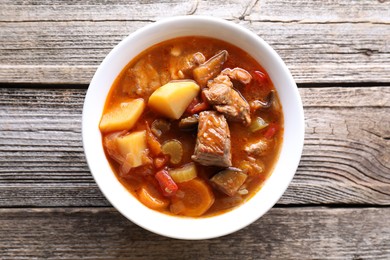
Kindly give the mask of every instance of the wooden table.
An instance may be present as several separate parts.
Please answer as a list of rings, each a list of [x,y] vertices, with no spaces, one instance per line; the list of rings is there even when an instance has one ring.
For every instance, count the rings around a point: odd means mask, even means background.
[[[38,0],[0,0],[0,259],[114,259],[118,258],[147,259],[390,259],[390,1],[382,0],[311,0],[208,1],[204,0],[188,1],[178,0],[157,2],[132,0],[60,1]],[[306,130],[305,146],[299,168],[288,190],[272,210],[247,228],[222,238],[200,241],[180,241],[159,236],[144,230],[126,219],[114,210],[98,189],[85,162],[81,138],[81,116],[84,97],[93,73],[108,52],[125,36],[143,26],[165,17],[194,14],[221,17],[248,28],[262,37],[281,55],[297,82],[304,106]]]

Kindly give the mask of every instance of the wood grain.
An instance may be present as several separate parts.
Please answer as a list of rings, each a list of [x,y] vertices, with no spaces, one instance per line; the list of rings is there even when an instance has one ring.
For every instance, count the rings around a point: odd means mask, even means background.
[[[377,23],[388,23],[388,10],[390,6],[390,1],[382,1],[362,0],[356,1],[344,0],[332,1],[314,0],[310,1],[296,0],[271,1],[267,0],[244,0],[210,1],[204,0],[186,1],[182,0],[162,1],[120,0],[75,1],[47,0],[26,0],[22,1],[8,0],[0,0],[0,21],[13,22],[38,21],[75,21],[134,20],[153,21],[174,15],[185,15],[189,14],[215,16],[227,19],[285,22],[293,21],[308,22],[312,21],[333,22],[343,22],[347,21]]]
[[[390,87],[366,87],[352,88],[330,87],[328,88],[306,88],[300,89],[305,111],[306,135],[304,151],[296,176],[279,204],[351,204],[390,205]],[[32,89],[4,88],[0,89],[0,206],[11,207],[33,206],[37,207],[78,206],[104,206],[109,205],[96,186],[85,162],[81,139],[81,115],[85,89],[57,89]]]
[[[390,41],[390,0],[277,0],[229,0],[223,1],[191,0],[154,1],[146,0],[0,0],[0,259],[353,259],[390,259]],[[81,136],[81,115],[86,88],[99,64],[112,48],[127,35],[144,26],[164,18],[178,15],[202,15],[220,17],[237,23],[261,36],[280,54],[301,87],[300,92],[304,106],[306,130],[303,156],[293,181],[277,205],[264,216],[245,229],[221,238],[201,241],[180,241],[159,236],[144,230],[120,215],[103,196],[94,181],[84,158]]]
[[[140,228],[126,219],[113,209],[109,208],[69,209],[0,209],[0,253],[3,259],[141,259],[355,259],[390,259],[390,226],[388,220],[390,208],[350,208],[346,209],[328,208],[297,208],[275,208],[248,227],[233,234],[217,239],[194,241],[184,241],[171,239],[156,235]]]
[[[3,1],[0,6],[0,82],[15,83],[45,83],[88,84],[101,61],[117,43],[130,33],[152,22],[165,17],[190,14],[212,15],[233,21],[253,31],[269,43],[280,55],[289,67],[298,83],[351,82],[390,82],[390,48],[388,43],[390,35],[389,2],[369,1],[291,1],[229,1],[221,5],[221,1],[181,1],[153,3],[146,1],[81,1]]]

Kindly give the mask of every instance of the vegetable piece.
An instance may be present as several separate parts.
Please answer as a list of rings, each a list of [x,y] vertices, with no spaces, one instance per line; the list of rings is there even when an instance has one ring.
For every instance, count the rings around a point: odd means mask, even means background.
[[[153,92],[149,99],[148,104],[152,109],[164,116],[174,119],[179,119],[182,115],[188,106],[192,101],[198,94],[200,89],[198,85],[194,81],[190,80],[184,80],[180,81],[172,81],[164,85]]]
[[[178,191],[179,196],[173,196],[171,200],[172,202],[170,209],[174,214],[177,214],[191,217],[195,217],[203,215],[213,204],[215,200],[214,195],[209,185],[199,178],[196,178],[189,181],[178,184],[180,193]]]
[[[249,129],[251,132],[255,132],[260,130],[268,126],[268,122],[267,124],[261,117],[256,117],[255,120],[252,121],[249,127]]]
[[[247,179],[247,175],[239,171],[231,169],[227,169],[220,172],[213,176],[210,180],[214,185],[214,186],[222,192],[228,195],[229,196],[234,196],[245,181]]]
[[[225,49],[212,57],[204,63],[202,64],[198,67],[193,70],[193,75],[195,80],[202,88],[206,86],[207,81],[214,78],[215,77],[221,72],[223,65],[227,59],[228,55],[228,53]]]
[[[199,113],[203,111],[208,110],[210,107],[209,103],[208,103],[204,101],[202,102],[201,102],[197,104],[192,108],[194,109],[191,109],[191,114],[194,114]]]
[[[184,211],[186,208],[183,202],[182,201],[178,201],[170,205],[170,210],[173,214],[177,215]]]
[[[239,166],[245,174],[249,175],[249,172],[252,171],[252,167],[250,162],[246,160],[244,160],[240,162],[239,165]]]
[[[157,180],[161,188],[163,195],[168,197],[173,195],[177,192],[178,188],[178,187],[169,174],[166,170],[161,170],[156,173],[155,177]]]
[[[232,208],[237,206],[242,203],[243,203],[244,199],[238,192],[235,196],[229,197],[231,196],[224,197],[219,200],[219,206],[218,208],[222,210],[227,209],[232,209]]]
[[[162,210],[168,206],[170,201],[166,198],[162,196],[156,188],[151,185],[147,185],[147,186],[140,187],[142,188],[137,192],[138,197],[141,202],[142,203],[149,208],[156,210]]]
[[[191,102],[186,109],[186,112],[190,114],[194,114],[192,113],[192,109],[194,108],[194,106],[201,102],[199,101],[198,97],[195,97]]]
[[[273,123],[270,123],[267,130],[264,134],[264,137],[268,139],[272,139],[275,135],[278,129],[279,128],[277,124]]]
[[[173,140],[166,141],[162,146],[162,153],[170,156],[170,162],[173,164],[178,164],[181,162],[183,155],[183,149],[182,145],[180,141],[175,139],[171,139]]]
[[[171,169],[168,171],[173,180],[177,183],[181,183],[184,182],[189,181],[197,177],[197,172],[196,167],[194,163],[189,163],[179,168]]]
[[[106,148],[109,155],[109,156],[120,164],[124,164],[123,163],[125,159],[125,156],[120,153],[118,148],[117,145],[117,139],[121,137],[125,134],[125,131],[121,131],[123,132],[116,132],[106,135],[103,140],[104,147]]]
[[[170,53],[171,55],[177,57],[181,55],[182,51],[182,49],[178,46],[173,46]]]
[[[210,105],[206,98],[205,93],[203,90],[201,93],[201,102],[198,97],[195,97],[191,103],[189,105],[186,110],[186,112],[192,115],[195,114],[197,114],[203,111],[210,109],[211,106]]]
[[[240,189],[237,193],[240,195],[246,195],[250,192],[245,188],[241,188],[243,189]]]
[[[162,152],[161,148],[161,144],[160,143],[157,139],[152,133],[148,123],[147,122],[145,123],[146,127],[146,138],[147,144],[152,154],[156,156],[160,154]]]
[[[135,99],[128,102],[124,102],[120,103],[120,105],[115,107],[111,109],[108,113],[104,114],[100,122],[99,129],[104,133],[123,130],[130,130],[135,124],[141,115],[145,107],[145,103],[143,99],[139,98],[140,99]]]
[[[274,97],[274,91],[270,91],[267,96],[266,95],[265,101],[257,100],[251,101],[250,104],[249,103],[252,112],[259,110],[257,109],[266,108],[270,108],[272,105],[275,98]]]
[[[165,167],[169,160],[169,156],[165,155],[164,155],[160,157],[156,157],[154,160],[154,165],[156,169],[163,169],[161,168]]]
[[[163,119],[158,119],[154,120],[151,126],[151,131],[155,136],[159,137],[163,134],[169,131],[170,129],[170,123],[167,121]]]
[[[144,160],[143,158],[147,152],[146,131],[137,131],[139,132],[134,132],[128,135],[118,137],[116,140],[117,147],[119,152],[126,160],[130,165],[130,167],[136,167],[140,166],[144,164]]]
[[[199,115],[195,114],[194,115],[181,119],[178,125],[180,129],[192,129],[197,127],[199,119]]]

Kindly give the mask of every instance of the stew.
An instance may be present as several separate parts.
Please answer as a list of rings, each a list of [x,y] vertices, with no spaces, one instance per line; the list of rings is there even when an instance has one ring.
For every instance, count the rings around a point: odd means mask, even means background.
[[[100,124],[103,145],[109,162],[118,179],[141,203],[150,208],[167,214],[192,217],[210,216],[226,212],[250,199],[260,188],[271,172],[276,161],[283,139],[283,114],[277,93],[267,73],[254,59],[241,49],[223,41],[205,37],[192,36],[172,39],[152,46],[132,60],[123,70],[113,84],[107,99]]]

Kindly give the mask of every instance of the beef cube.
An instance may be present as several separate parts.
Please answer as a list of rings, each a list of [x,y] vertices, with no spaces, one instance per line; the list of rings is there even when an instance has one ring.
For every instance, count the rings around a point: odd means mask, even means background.
[[[230,133],[228,125],[226,120],[224,116],[218,112],[212,111],[204,111],[199,114],[199,119],[197,139],[195,147],[194,155],[192,155],[192,159],[200,164],[208,166],[216,166],[227,167],[231,166],[231,148]]]
[[[244,150],[249,154],[247,155],[256,156],[264,156],[270,150],[271,146],[270,141],[269,141],[264,138],[262,138],[253,143],[249,143],[245,146]]]
[[[239,92],[233,89],[233,85],[228,76],[224,75],[220,75],[208,83],[208,88],[203,89],[203,93],[208,103],[212,105],[219,112],[225,115],[228,120],[241,122],[245,125],[249,125],[251,123],[250,112],[250,107],[247,101],[241,96]]]

